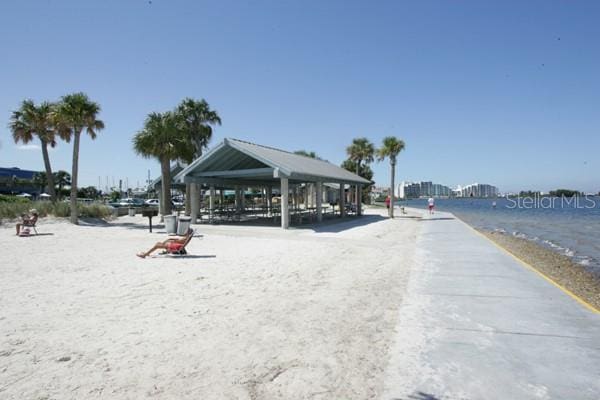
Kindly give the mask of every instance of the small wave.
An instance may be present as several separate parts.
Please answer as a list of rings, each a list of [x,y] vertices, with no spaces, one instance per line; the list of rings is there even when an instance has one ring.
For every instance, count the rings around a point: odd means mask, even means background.
[[[575,252],[572,250],[567,248],[566,250],[565,248],[564,254],[569,257],[573,257],[575,256]]]
[[[522,239],[528,239],[527,235],[523,233],[516,231],[515,231],[511,233],[513,236]]]
[[[583,258],[577,261],[581,265],[586,266],[590,266],[591,264],[591,259],[587,258]]]

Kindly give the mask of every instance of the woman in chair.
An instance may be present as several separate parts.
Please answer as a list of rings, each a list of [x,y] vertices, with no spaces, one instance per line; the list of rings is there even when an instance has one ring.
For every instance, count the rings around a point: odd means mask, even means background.
[[[29,209],[29,214],[24,214],[20,217],[22,217],[22,222],[17,223],[16,226],[16,236],[20,235],[22,226],[23,227],[30,227],[35,226],[36,223],[39,215],[36,209],[31,209],[30,211]]]
[[[169,253],[175,253],[181,251],[189,241],[193,234],[193,230],[189,229],[187,233],[184,236],[175,238],[170,238],[162,242],[157,242],[151,249],[146,252],[138,253],[137,256],[141,258],[144,258],[148,256],[153,252],[160,249],[167,251]]]

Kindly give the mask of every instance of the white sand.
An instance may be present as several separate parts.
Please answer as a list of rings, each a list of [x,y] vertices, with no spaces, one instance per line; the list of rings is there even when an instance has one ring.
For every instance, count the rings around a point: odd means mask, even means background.
[[[229,226],[195,226],[204,238],[194,238],[188,247],[190,258],[155,257],[141,260],[134,255],[166,237],[160,228],[149,234],[142,217],[122,217],[107,226],[74,226],[62,221],[41,220],[37,231],[52,234],[20,239],[14,235],[14,225],[0,226],[0,245],[3,250],[0,262],[0,399],[138,399],[150,397],[163,399],[376,399],[382,390],[383,377],[414,250],[419,223],[412,219],[389,220],[372,216],[362,219],[373,223],[356,226],[354,222],[323,226],[318,233],[312,230]]]

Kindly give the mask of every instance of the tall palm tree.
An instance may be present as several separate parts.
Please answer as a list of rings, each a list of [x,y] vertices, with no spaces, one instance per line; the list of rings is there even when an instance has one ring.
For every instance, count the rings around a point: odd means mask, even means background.
[[[207,147],[212,135],[212,126],[221,125],[221,120],[217,112],[211,109],[205,99],[195,100],[191,98],[185,98],[177,107],[175,112],[184,135],[192,144],[195,151],[190,158],[181,157],[183,162],[190,163],[196,158],[201,157],[203,150]],[[186,183],[186,199],[185,204],[186,214],[190,214],[191,205],[190,201],[191,189],[190,183]]]
[[[86,94],[80,92],[67,95],[62,97],[57,109],[57,122],[60,136],[68,142],[73,138],[73,148],[70,201],[71,215],[71,221],[74,225],[78,223],[77,197],[78,168],[80,141],[81,133],[85,130],[92,139],[95,139],[98,131],[104,129],[104,122],[98,119],[98,115],[101,110],[100,106],[96,103],[90,100]]]
[[[15,143],[22,142],[26,144],[33,140],[36,135],[40,141],[48,189],[52,202],[56,201],[56,196],[48,150],[48,146],[52,147],[56,147],[56,140],[55,129],[53,119],[53,111],[54,107],[51,103],[43,102],[38,106],[31,100],[23,101],[19,110],[13,112],[10,121],[9,126],[12,132]]]
[[[171,112],[164,113],[153,113],[149,114],[145,121],[143,129],[134,136],[133,141],[134,149],[136,153],[146,158],[156,158],[160,161],[161,169],[162,188],[161,197],[161,212],[164,216],[172,213],[171,200],[170,196],[171,186],[170,165],[171,161],[183,158],[189,157],[193,150],[190,150],[190,143],[183,136],[180,129],[177,116]]]
[[[374,161],[375,150],[374,146],[367,138],[364,137],[360,138],[355,138],[350,146],[346,150],[350,160],[356,162],[356,174],[359,175],[361,167],[361,163],[364,162],[368,164]],[[356,184],[356,192],[355,192],[357,207],[358,205],[358,201],[361,197],[360,186]]]
[[[389,216],[393,219],[394,201],[395,173],[395,170],[397,159],[398,154],[405,149],[405,144],[403,140],[397,138],[392,136],[388,136],[383,139],[383,143],[381,148],[377,150],[378,161],[382,161],[386,158],[389,158],[390,162],[391,170],[390,202],[389,212]]]

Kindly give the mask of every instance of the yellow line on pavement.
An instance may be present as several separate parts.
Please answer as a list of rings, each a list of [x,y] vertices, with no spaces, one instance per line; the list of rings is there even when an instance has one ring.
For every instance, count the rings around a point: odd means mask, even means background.
[[[561,290],[568,295],[585,307],[594,313],[600,314],[600,310],[580,297],[561,285],[548,276],[537,269],[527,262],[523,260],[505,248],[501,246],[459,218],[455,216],[456,218],[477,234],[484,238],[491,243],[496,247],[504,252],[513,258],[521,264]]]

